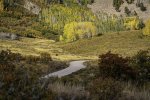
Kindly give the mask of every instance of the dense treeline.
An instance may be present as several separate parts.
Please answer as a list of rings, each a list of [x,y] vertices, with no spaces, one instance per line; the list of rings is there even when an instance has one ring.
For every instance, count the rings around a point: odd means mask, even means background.
[[[89,22],[93,22],[95,20],[95,16],[88,8],[77,6],[78,5],[70,6],[58,5],[54,4],[56,5],[52,5],[48,8],[44,8],[41,12],[39,19],[41,22],[42,23],[46,26],[48,26],[53,30],[60,34],[63,33],[63,29],[65,25],[74,21],[79,22],[85,22],[85,21]]]
[[[54,4],[56,5],[52,5],[48,8],[44,8],[41,13],[39,19],[41,23],[45,26],[47,26],[57,33],[60,34],[64,33],[65,35],[64,30],[67,30],[63,28],[68,24],[71,24],[72,22],[81,23],[87,22],[91,22],[97,27],[96,31],[97,33],[95,34],[101,34],[109,32],[117,32],[127,30],[137,30],[143,28],[142,23],[142,22],[137,16],[131,17],[122,18],[124,17],[118,17],[114,15],[110,15],[102,12],[99,12],[95,14],[90,11],[90,10],[85,7],[75,6],[77,5],[72,6],[58,5]],[[84,29],[83,27],[83,31],[81,27],[81,31],[83,32],[84,35]],[[73,29],[73,27],[70,28]],[[62,41],[62,36],[61,39]],[[77,39],[72,39],[75,40]],[[84,28],[84,25],[83,26]]]

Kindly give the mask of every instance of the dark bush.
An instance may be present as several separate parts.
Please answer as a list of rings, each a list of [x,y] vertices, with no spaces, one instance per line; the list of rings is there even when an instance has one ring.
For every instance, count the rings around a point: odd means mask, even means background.
[[[128,15],[128,17],[131,13],[131,11],[127,8],[129,7],[125,7],[124,12],[125,10],[126,15]]]
[[[40,56],[31,56],[33,55],[27,56],[25,58],[26,62],[30,64],[33,63],[38,63],[36,62],[43,63],[50,63],[48,62],[52,61],[51,55],[47,53],[41,53]]]
[[[20,33],[20,35],[25,36],[31,38],[36,38],[43,37],[41,35],[43,34],[39,31],[32,29],[26,29],[26,30]]]
[[[20,66],[20,62],[25,60],[27,58],[23,58],[20,54],[14,53],[13,53],[9,50],[5,51],[1,51],[0,54],[0,100],[37,100],[46,99],[44,98],[51,100],[55,100],[54,98],[54,94],[47,88],[48,86],[47,81],[44,81],[40,82],[39,78],[36,72],[32,70],[31,70],[23,65],[21,64]]]
[[[138,81],[141,81],[143,83],[146,81],[150,81],[150,52],[148,51],[140,51],[137,53],[138,54],[133,57],[133,63],[132,61],[133,65],[138,66],[135,68],[137,68],[139,72],[138,73]]]
[[[9,61],[19,61],[23,59],[23,57],[18,53],[13,53],[9,50],[4,51],[3,49],[0,53],[0,63],[5,63]]]
[[[32,63],[36,63],[40,61],[40,57],[36,56],[33,56],[29,55],[31,56],[26,56],[25,59],[27,63],[31,64]]]
[[[146,11],[147,9],[142,2],[137,2],[136,5],[138,7],[140,7],[141,11]]]
[[[131,67],[129,65],[129,60],[130,62],[129,58],[124,58],[120,56],[117,54],[113,54],[110,52],[107,53],[99,56],[99,67],[100,75],[106,77],[112,77],[118,79],[135,79],[136,77],[136,70],[135,70]]]
[[[48,53],[41,53],[40,56],[40,61],[43,63],[47,63],[51,61],[52,61],[51,55]]]
[[[140,6],[141,11],[146,11],[148,9],[143,5],[145,4],[141,3]]]
[[[129,4],[131,4],[135,1],[133,0],[127,0],[125,1]]]
[[[138,24],[139,29],[143,29],[145,26],[144,22],[142,21],[144,20],[140,20],[139,25]]]
[[[120,6],[125,2],[122,0],[113,0],[113,5],[115,8],[115,10],[119,12],[120,10],[119,11]]]
[[[52,100],[54,100],[53,95],[53,93],[49,90],[46,87],[48,86],[41,87],[46,83],[42,82],[39,82],[38,77],[36,77],[34,73],[27,69],[23,67],[20,67],[18,68],[11,64],[7,64],[3,65],[0,65],[0,79],[1,77],[0,84],[0,99],[5,100],[25,100],[23,99],[32,100],[41,100],[41,98],[53,98]],[[50,91],[50,95],[49,93]]]

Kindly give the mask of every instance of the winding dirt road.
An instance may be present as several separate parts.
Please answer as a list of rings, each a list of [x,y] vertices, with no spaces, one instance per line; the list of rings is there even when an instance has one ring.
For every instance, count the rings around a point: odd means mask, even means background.
[[[86,68],[86,67],[83,63],[87,61],[84,60],[82,61],[74,61],[70,62],[70,63],[69,67],[66,68],[62,70],[51,73],[43,77],[44,78],[55,77],[59,77],[59,78],[64,76],[72,74],[74,72],[76,72],[81,69]]]

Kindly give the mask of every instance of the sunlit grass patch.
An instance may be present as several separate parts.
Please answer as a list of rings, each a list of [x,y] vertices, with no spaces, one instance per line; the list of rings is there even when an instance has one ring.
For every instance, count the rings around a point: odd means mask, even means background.
[[[19,40],[10,41],[12,40],[0,40],[0,50],[6,50],[8,49],[12,51],[13,52],[18,53],[22,53],[20,54],[27,56],[25,55],[30,55],[39,56],[40,54],[45,52],[51,55],[53,59],[62,60],[67,60],[84,59],[89,59],[91,58],[87,56],[85,57],[80,56],[71,54],[69,52],[65,52],[64,50],[59,47],[60,46],[56,44],[55,41],[46,39],[42,39],[30,38],[22,38],[18,41]]]
[[[149,48],[150,48],[150,38],[148,37],[143,36],[141,32],[139,31],[124,31],[126,32],[112,33],[107,33],[101,36],[92,38],[93,39],[83,39],[75,42],[69,43],[61,43],[59,44],[63,49],[64,50],[69,52],[73,54],[84,55],[89,55],[96,56],[100,54],[105,53],[109,51],[113,51],[111,52],[116,53],[123,55],[124,56],[132,56],[138,52],[140,50],[145,50]]]

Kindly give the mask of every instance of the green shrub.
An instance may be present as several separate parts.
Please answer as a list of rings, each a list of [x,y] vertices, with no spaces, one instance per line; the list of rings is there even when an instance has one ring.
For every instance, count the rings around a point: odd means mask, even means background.
[[[45,26],[42,24],[38,22],[33,22],[31,26],[32,28],[33,29],[37,31],[41,32],[41,37],[47,38],[50,39],[55,39],[55,41],[57,37],[58,39],[58,34],[61,34],[59,33],[58,33],[55,31],[50,28],[52,27],[46,26]]]
[[[113,6],[115,7],[116,11],[121,11],[119,10],[120,6],[125,2],[123,0],[113,0]]]
[[[8,32],[8,28],[4,27],[0,27],[0,32]]]
[[[141,4],[140,2],[139,6],[141,10],[142,11],[146,11],[147,9],[142,2]]]
[[[141,3],[140,6],[141,11],[146,11],[148,9],[143,5],[145,4]]]
[[[94,0],[77,0],[80,1],[80,4],[85,5],[90,4],[94,2]]]
[[[132,13],[131,12],[128,7],[125,7],[124,12],[125,10],[125,12],[128,16]]]
[[[143,30],[143,35],[150,36],[150,20],[148,20],[145,25],[145,28]]]
[[[91,22],[72,22],[70,23],[65,25],[64,29],[64,33],[63,36],[60,37],[60,40],[64,40],[68,42],[70,42],[80,39],[86,38],[90,38],[97,35],[97,29],[93,23]]]
[[[32,38],[38,38],[42,36],[42,33],[39,31],[33,29],[29,29],[27,28],[26,30],[20,33],[20,35]]]
[[[133,0],[127,0],[125,1],[129,4],[131,4],[135,1]]]

